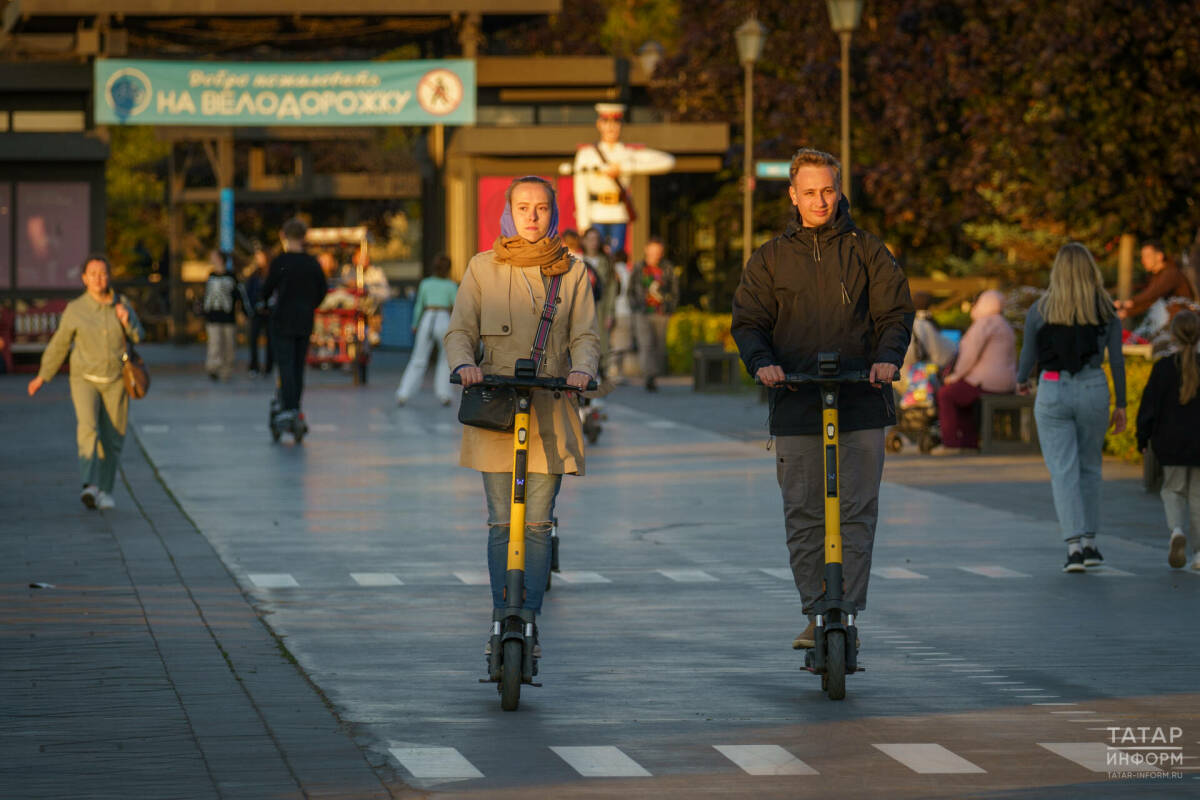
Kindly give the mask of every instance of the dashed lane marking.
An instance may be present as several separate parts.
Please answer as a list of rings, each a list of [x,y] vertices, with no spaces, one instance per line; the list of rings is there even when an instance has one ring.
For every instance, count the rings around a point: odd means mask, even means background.
[[[936,743],[886,743],[873,746],[915,772],[921,774],[956,774],[983,773],[987,771]]]
[[[141,432],[145,434],[165,434],[169,432],[171,426],[162,424],[148,424],[140,426]]]
[[[1106,566],[1092,567],[1087,568],[1087,574],[1091,575],[1106,576],[1135,576],[1135,573],[1130,572]]]
[[[490,585],[490,574],[485,570],[463,570],[452,573],[458,580],[467,585],[478,586],[485,586]]]
[[[311,429],[314,433],[334,433],[338,431],[338,425],[329,423],[314,423],[310,425]]]
[[[199,432],[204,433],[220,433],[225,431],[225,425],[221,424],[198,424],[196,427]]]
[[[653,420],[646,423],[648,427],[659,429],[674,429],[680,427],[678,423],[668,420]]]
[[[435,747],[406,746],[389,748],[392,754],[415,778],[424,779],[464,780],[484,777],[482,773],[457,750],[451,747]]]
[[[596,572],[586,571],[563,571],[556,574],[557,576],[567,583],[576,584],[595,584],[612,583],[609,579]]]
[[[460,426],[447,423],[437,423],[431,426],[434,431],[440,434],[449,434],[454,433],[459,430]]]
[[[650,773],[615,746],[573,746],[571,747],[550,747],[551,750],[583,777],[651,777]]]
[[[1038,742],[1039,746],[1080,765],[1093,772],[1106,773],[1111,771],[1157,773],[1162,771],[1156,767],[1145,764],[1122,763],[1118,765],[1109,763],[1110,758],[1120,759],[1119,755],[1114,756],[1110,754],[1124,752],[1119,748],[1114,748],[1099,742],[1066,742],[1048,743]]]
[[[749,775],[818,775],[817,771],[781,747],[774,745],[714,745],[713,747]]]
[[[358,585],[366,587],[395,586],[403,585],[403,582],[395,575],[391,573],[381,573],[371,572],[369,573],[350,573],[352,578]]]
[[[901,567],[879,567],[871,570],[872,574],[882,578],[891,579],[912,580],[927,579],[929,576]]]
[[[1015,571],[1001,566],[989,565],[981,566],[963,566],[957,568],[959,569],[971,573],[991,578],[1031,578],[1031,575]]]
[[[248,575],[249,579],[259,588],[298,588],[299,584],[291,574],[283,573],[256,573]]]
[[[790,568],[760,568],[760,571],[772,577],[784,580],[793,581],[793,574]]]
[[[705,571],[696,569],[661,569],[656,571],[673,581],[683,583],[714,582],[718,582],[718,579]]]

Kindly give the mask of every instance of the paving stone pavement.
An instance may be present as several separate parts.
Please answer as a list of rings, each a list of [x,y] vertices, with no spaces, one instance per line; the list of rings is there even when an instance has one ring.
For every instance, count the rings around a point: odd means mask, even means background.
[[[377,773],[324,700],[261,620],[219,558],[160,482],[134,437],[127,438],[114,511],[88,511],[77,499],[73,427],[66,379],[55,380],[33,400],[24,395],[25,376],[0,376],[0,566],[0,798],[387,798],[407,793],[386,766]]]

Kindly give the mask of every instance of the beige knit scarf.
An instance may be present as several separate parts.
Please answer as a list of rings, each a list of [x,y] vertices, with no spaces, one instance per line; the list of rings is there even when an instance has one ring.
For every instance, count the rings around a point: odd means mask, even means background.
[[[572,261],[571,256],[559,237],[545,237],[535,242],[530,242],[521,236],[501,237],[497,238],[493,246],[493,251],[497,262],[518,267],[538,266],[542,274],[548,276],[559,275],[569,271]]]

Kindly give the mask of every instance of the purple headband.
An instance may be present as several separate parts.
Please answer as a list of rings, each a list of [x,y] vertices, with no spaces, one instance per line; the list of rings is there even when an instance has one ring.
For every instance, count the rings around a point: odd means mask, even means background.
[[[511,202],[506,202],[500,221],[501,235],[506,238],[518,235],[512,215]],[[550,225],[546,235],[551,238],[558,235],[558,229],[559,213],[553,188],[550,189],[551,211]],[[517,180],[522,182],[527,178],[535,178],[539,176],[526,176]]]

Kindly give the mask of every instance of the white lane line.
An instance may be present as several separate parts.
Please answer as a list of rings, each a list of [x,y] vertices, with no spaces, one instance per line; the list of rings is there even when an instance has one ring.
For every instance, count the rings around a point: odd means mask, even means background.
[[[615,746],[588,746],[557,747],[549,748],[583,777],[651,777],[650,773]]]
[[[460,428],[460,426],[447,423],[437,423],[431,426],[434,431],[441,434],[448,434],[457,432]]]
[[[578,584],[600,584],[611,583],[611,580],[596,572],[590,571],[563,571],[556,574],[557,576],[567,583]]]
[[[958,567],[960,570],[990,578],[1031,578],[1032,576],[1028,574],[1017,572],[1001,566],[987,565],[981,566],[973,566],[969,567],[963,566]]]
[[[283,573],[257,573],[255,574],[248,574],[248,578],[259,588],[296,588],[300,586],[291,574]]]
[[[985,770],[938,744],[928,743],[890,743],[873,745],[873,746],[918,774],[951,774],[984,773]]]
[[[198,424],[196,427],[199,432],[206,433],[217,433],[224,432],[225,428],[224,424]]]
[[[790,568],[760,568],[760,571],[772,577],[784,580],[793,581],[793,574]]]
[[[164,434],[168,433],[170,428],[169,425],[161,424],[148,424],[140,426],[141,432],[147,434]]]
[[[369,573],[350,573],[351,577],[358,585],[366,587],[395,586],[403,585],[403,582],[395,575],[391,573],[381,573],[371,572]]]
[[[260,424],[256,424],[252,426],[253,430],[257,432],[265,432],[269,429],[266,425]]]
[[[1144,764],[1122,763],[1118,765],[1115,761],[1110,766],[1109,757],[1120,759],[1120,750],[1098,742],[1066,742],[1048,743],[1038,742],[1040,746],[1093,772],[1104,773],[1112,771],[1158,773],[1161,769]]]
[[[1048,712],[1056,715],[1075,714],[1094,714],[1097,712],[1090,710],[1061,710],[1057,711]],[[1048,703],[1043,705],[1049,705]]]
[[[749,775],[818,775],[818,771],[796,758],[783,748],[775,745],[714,745],[713,747]]]
[[[483,774],[476,768],[457,750],[451,747],[432,747],[411,746],[409,747],[389,747],[391,754],[417,779],[439,779],[460,780],[482,778]]]
[[[398,430],[398,426],[390,423],[368,423],[368,430],[372,432],[386,432]]]
[[[314,423],[310,425],[311,430],[316,433],[334,433],[338,431],[338,425],[329,423]]]
[[[660,429],[674,429],[679,427],[678,423],[668,420],[653,420],[646,423],[648,427]]]
[[[1047,702],[1043,703],[1034,703],[1035,706],[1073,706],[1078,704],[1074,702]],[[1071,711],[1067,712],[1050,712],[1053,713],[1094,713],[1096,712],[1084,711]]]
[[[891,579],[913,580],[918,579],[927,579],[929,576],[901,567],[878,567],[871,570],[872,574],[882,578]]]
[[[490,575],[488,571],[484,570],[463,570],[454,572],[453,575],[466,585],[479,586],[483,586],[490,585]]]
[[[1135,573],[1129,572],[1106,566],[1087,568],[1087,573],[1091,575],[1108,576],[1135,576]]]
[[[705,571],[696,569],[661,569],[656,571],[673,581],[684,583],[711,582],[718,582],[718,579]]]

